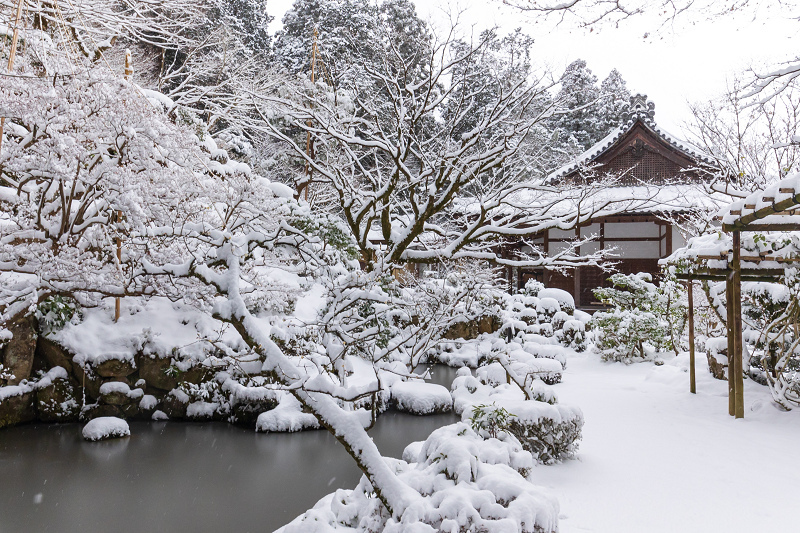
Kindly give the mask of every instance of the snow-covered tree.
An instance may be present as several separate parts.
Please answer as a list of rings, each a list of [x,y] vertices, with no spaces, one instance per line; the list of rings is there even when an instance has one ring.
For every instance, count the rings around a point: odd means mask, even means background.
[[[625,81],[616,69],[612,69],[607,78],[603,80],[600,86],[600,100],[598,106],[599,123],[598,128],[598,136],[602,137],[607,134],[614,128],[622,124],[624,113],[630,102],[630,92]]]
[[[501,38],[496,29],[483,31],[476,42],[458,41],[452,44],[453,53],[464,55],[464,60],[459,62],[453,73],[462,80],[451,92],[443,112],[445,121],[457,121],[460,126],[452,131],[454,141],[476,127],[485,107],[493,105],[501,92],[530,76],[530,50],[533,40],[519,30]],[[542,95],[542,107],[546,108],[551,103]]]
[[[316,42],[316,79],[322,79],[336,87],[345,76],[352,78],[362,63],[370,62],[376,41],[376,6],[367,0],[297,0],[284,16],[282,28],[275,37],[274,49],[275,59],[291,73],[311,76],[312,50]]]
[[[597,107],[601,93],[597,85],[597,78],[588,67],[584,60],[579,59],[572,62],[566,69],[560,80],[562,86],[556,96],[556,100],[563,112],[554,119],[554,126],[564,140],[573,139],[584,150],[588,149],[598,139],[601,129],[601,120],[598,114]]]
[[[753,105],[747,100],[743,100],[740,86],[734,85],[726,94],[716,100],[692,105],[693,117],[687,127],[693,142],[715,158],[719,167],[725,170],[726,178],[741,191],[748,191],[763,187],[796,171],[800,155],[800,145],[790,142],[800,134],[800,105],[797,98],[798,89],[793,86],[787,87],[781,94],[766,102]]]
[[[3,312],[12,314],[53,293],[97,295],[122,295],[142,292],[143,288],[134,281],[131,267],[144,251],[128,242],[120,262],[115,243],[131,232],[142,231],[151,223],[180,223],[183,216],[178,214],[178,197],[173,186],[177,174],[191,173],[208,158],[183,147],[183,135],[168,121],[163,120],[154,105],[135,87],[93,69],[85,76],[55,78],[3,77],[0,87],[0,108],[7,121],[0,159],[0,177],[4,218],[0,238],[2,258],[0,270],[15,274],[1,287]],[[192,213],[191,195],[182,198],[184,213]]]

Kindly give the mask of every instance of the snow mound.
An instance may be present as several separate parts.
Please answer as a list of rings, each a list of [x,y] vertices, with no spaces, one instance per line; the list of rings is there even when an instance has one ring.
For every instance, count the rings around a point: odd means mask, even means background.
[[[98,417],[88,422],[83,428],[82,433],[84,439],[90,441],[96,441],[114,438],[130,436],[130,431],[128,423],[124,420],[116,417]]]
[[[143,395],[139,403],[140,409],[144,410],[148,410],[155,409],[158,403],[158,401],[156,397],[152,395]]]
[[[295,432],[307,429],[319,429],[319,423],[314,415],[302,412],[301,404],[293,396],[286,394],[281,399],[278,406],[274,409],[260,414],[257,419],[256,424],[256,431],[261,432]]]
[[[571,294],[561,289],[553,288],[546,288],[539,291],[538,296],[541,299],[551,299],[555,300],[560,304],[564,304],[574,309],[575,306],[574,299]]]
[[[416,381],[396,382],[391,388],[391,393],[393,405],[397,410],[418,415],[423,415],[448,412],[452,410],[452,397],[447,389],[440,385]]]
[[[421,499],[398,516],[389,516],[381,504],[367,478],[363,476],[355,490],[339,490],[319,501],[316,506],[280,530],[281,533],[319,532],[342,533],[362,533],[378,531],[385,533],[424,533],[466,531],[493,533],[548,533],[557,531],[559,506],[556,500],[543,489],[532,484],[528,479],[534,463],[531,454],[524,450],[517,440],[506,434],[503,439],[482,439],[464,422],[440,428],[432,433],[424,443],[412,443],[402,456],[413,461],[388,459],[401,480],[421,495]]]

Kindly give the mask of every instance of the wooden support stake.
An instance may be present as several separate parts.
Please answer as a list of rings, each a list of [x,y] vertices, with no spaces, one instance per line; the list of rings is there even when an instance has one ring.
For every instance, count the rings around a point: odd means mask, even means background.
[[[732,260],[733,282],[734,322],[733,324],[734,344],[733,370],[735,386],[735,418],[744,418],[743,379],[743,346],[742,323],[741,290],[740,231],[733,231],[733,256]]]
[[[693,284],[690,280],[686,283],[688,294],[688,318],[689,332],[690,376],[690,392],[696,394],[695,344],[694,316],[693,295]]]
[[[734,329],[733,277],[733,273],[729,270],[726,279],[726,305],[727,315],[726,319],[727,337],[727,349],[728,363],[727,370],[729,399],[729,415],[735,416],[735,383],[733,374],[733,355],[735,350]]]

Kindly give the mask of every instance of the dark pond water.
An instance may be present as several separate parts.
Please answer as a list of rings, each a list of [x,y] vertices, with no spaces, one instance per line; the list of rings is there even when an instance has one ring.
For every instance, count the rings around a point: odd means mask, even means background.
[[[131,422],[131,438],[94,443],[83,441],[80,424],[34,424],[0,430],[0,533],[45,532],[217,532],[234,533],[274,531],[310,507],[323,496],[339,488],[353,488],[361,474],[341,446],[325,430],[290,434],[257,434],[249,430],[221,423]],[[408,443],[426,438],[435,428],[457,421],[455,414],[421,417],[388,411],[382,416],[370,433],[384,455],[399,457]],[[432,381],[449,384],[456,371],[437,367]]]

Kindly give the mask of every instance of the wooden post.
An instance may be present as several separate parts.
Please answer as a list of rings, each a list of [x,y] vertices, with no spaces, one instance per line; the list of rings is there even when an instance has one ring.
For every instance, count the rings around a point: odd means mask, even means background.
[[[735,398],[735,418],[744,418],[743,379],[743,346],[742,323],[741,292],[741,286],[740,231],[733,231],[733,256],[732,260],[734,319],[733,326],[734,342],[733,367]]]
[[[19,34],[19,26],[22,10],[22,0],[18,0],[16,8],[14,23],[14,27],[12,36],[12,40],[7,68],[9,73],[13,70]],[[2,148],[2,139],[4,131],[5,116],[0,119],[0,151]]]
[[[544,231],[543,241],[544,251],[545,255],[549,256],[550,251],[549,248],[549,229]],[[549,276],[550,276],[548,268],[543,268],[542,277],[542,282],[545,287],[549,287]]]
[[[690,391],[692,394],[696,394],[696,380],[695,357],[695,342],[694,319],[693,296],[693,284],[691,280],[687,280],[688,302],[689,342],[690,366],[689,370],[690,374]]]
[[[573,270],[573,282],[574,300],[574,304],[576,309],[580,308],[581,304],[581,267],[575,267]],[[576,226],[576,239],[580,240],[581,236],[580,226]],[[580,247],[576,252],[580,255]]]
[[[727,349],[728,363],[727,370],[729,399],[729,415],[735,416],[735,385],[733,367],[733,361],[735,348],[734,331],[734,303],[733,274],[731,269],[729,268],[726,280],[726,307],[727,315],[726,319],[727,339]]]

